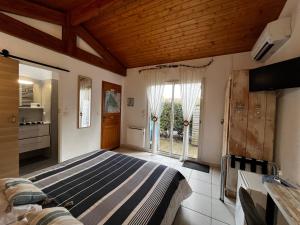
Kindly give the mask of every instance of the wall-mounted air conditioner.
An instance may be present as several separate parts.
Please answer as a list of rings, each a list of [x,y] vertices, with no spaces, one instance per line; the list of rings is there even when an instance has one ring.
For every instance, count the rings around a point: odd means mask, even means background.
[[[291,34],[291,20],[290,16],[285,18],[281,18],[275,21],[268,23],[264,30],[255,44],[251,52],[251,54],[252,58],[256,61],[264,61],[267,59],[273,54],[290,38]]]

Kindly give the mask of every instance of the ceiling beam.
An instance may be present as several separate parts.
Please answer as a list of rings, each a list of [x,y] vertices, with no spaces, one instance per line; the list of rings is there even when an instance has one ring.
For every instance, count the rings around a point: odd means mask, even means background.
[[[63,42],[59,39],[46,33],[39,30],[21,22],[11,17],[4,14],[5,13],[0,13],[0,31],[20,38],[24,40],[29,41],[35,44],[43,46],[55,51],[62,52],[63,52]]]
[[[65,15],[61,12],[42,6],[28,1],[22,0],[0,0],[0,10],[6,12],[15,14],[27,17],[52,23],[59,25],[64,25],[65,23]]]
[[[110,64],[113,66],[122,68],[126,67],[118,60],[120,59],[117,58],[108,51],[110,50],[107,49],[98,41],[82,26],[79,26],[75,28],[75,30],[76,34],[88,44],[105,60]]]
[[[70,17],[68,13],[66,15],[66,22],[65,26],[62,27],[62,40],[64,43],[65,51],[69,54],[71,55],[75,53],[75,50],[77,46],[77,38],[75,32],[73,28],[70,24]]]
[[[70,32],[72,35],[76,32],[72,30],[65,31],[63,35],[65,35],[63,41],[57,38],[39,30],[30,26],[0,12],[0,31],[14,36],[33,43],[47,48],[63,54],[68,55],[72,57],[88,63],[108,70],[121,75],[126,76],[126,68],[121,66],[117,67],[107,63],[106,61],[101,58],[87,52],[81,49],[76,46],[76,38],[74,42],[74,34],[73,38],[70,38]],[[71,39],[71,42],[66,41]]]
[[[77,26],[83,23],[88,21],[93,18],[99,15],[99,9],[109,2],[113,1],[111,0],[91,0],[86,3],[72,10],[71,10],[70,14],[71,18],[71,25],[73,26]]]

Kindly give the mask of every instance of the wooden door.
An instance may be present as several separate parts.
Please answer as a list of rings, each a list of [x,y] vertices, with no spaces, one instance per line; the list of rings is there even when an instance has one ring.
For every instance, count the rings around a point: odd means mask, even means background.
[[[222,156],[227,155],[228,153],[228,143],[229,133],[229,129],[230,109],[230,104],[231,90],[231,86],[232,78],[230,78],[227,83],[225,94],[225,101],[224,110],[223,127],[223,134],[222,151]]]
[[[276,112],[276,93],[273,91],[268,91],[266,94],[266,98],[267,102],[266,107],[265,126],[265,133],[263,151],[263,160],[273,161],[274,149],[274,140]]]
[[[0,178],[7,177],[15,177],[19,176],[19,158],[18,135],[18,107],[19,103],[18,68],[18,63],[17,61],[2,57],[0,57]]]
[[[230,109],[229,138],[229,153],[234,155],[245,156],[246,154],[247,125],[248,121],[247,122],[248,116],[248,100],[249,90],[248,86],[249,82],[248,71],[244,71],[233,71],[232,83],[231,96]]]
[[[262,159],[263,157],[263,150],[265,134],[265,127],[266,105],[267,105],[266,98],[266,93],[264,92],[253,92],[249,93],[249,104],[248,117],[247,134],[246,153],[246,157],[258,159]]]
[[[101,144],[101,149],[114,149],[120,147],[120,140],[121,118],[121,86],[119,85],[103,81],[102,84],[102,121]]]

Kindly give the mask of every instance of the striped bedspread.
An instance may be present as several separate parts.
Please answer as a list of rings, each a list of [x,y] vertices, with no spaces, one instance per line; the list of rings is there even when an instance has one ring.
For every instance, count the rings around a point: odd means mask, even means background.
[[[93,225],[100,224],[111,225],[128,224],[132,225],[153,224],[165,224],[172,223],[168,217],[174,217],[181,201],[190,194],[190,189],[183,175],[176,170],[156,163],[109,151],[97,151],[92,153],[68,162],[40,172],[31,176],[31,180],[46,193],[49,197],[54,198],[57,205],[66,207],[73,216],[77,218],[86,225]],[[184,190],[179,190],[181,185],[184,184]],[[177,192],[181,192],[179,196]]]

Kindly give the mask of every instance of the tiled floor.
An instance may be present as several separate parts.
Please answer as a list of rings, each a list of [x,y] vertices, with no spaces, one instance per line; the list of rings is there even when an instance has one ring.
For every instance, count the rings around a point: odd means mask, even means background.
[[[146,152],[133,151],[122,149],[120,152],[139,158],[160,163],[174,168],[180,171],[187,179],[193,191],[192,195],[182,203],[182,206],[179,210],[175,219],[174,224],[175,225],[234,225],[234,200],[225,199],[225,204],[219,200],[220,180],[220,172],[216,169],[211,169],[209,174],[183,167],[182,168],[182,163],[175,159],[159,155],[154,155],[150,153]]]

